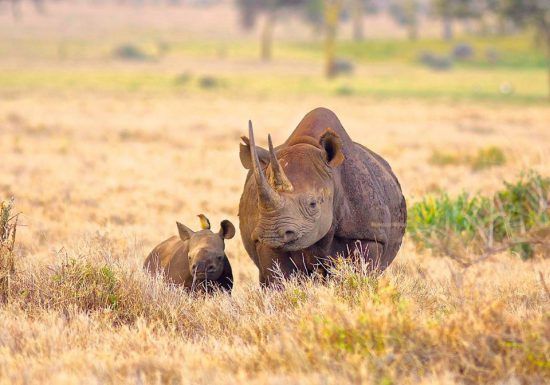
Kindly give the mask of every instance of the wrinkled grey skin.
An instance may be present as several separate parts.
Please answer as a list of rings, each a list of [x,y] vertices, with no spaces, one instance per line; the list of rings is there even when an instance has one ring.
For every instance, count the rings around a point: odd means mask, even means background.
[[[240,229],[246,251],[259,269],[260,283],[273,284],[280,274],[287,276],[297,272],[308,274],[316,273],[327,274],[327,268],[338,254],[346,258],[363,258],[372,269],[383,271],[394,259],[400,247],[406,224],[406,204],[398,181],[387,162],[378,155],[361,145],[352,141],[333,112],[320,107],[307,114],[287,140],[279,146],[268,150],[255,146],[251,126],[249,132],[249,138],[243,137],[240,155],[243,166],[249,169],[239,207]],[[353,249],[359,249],[361,253],[353,253]]]

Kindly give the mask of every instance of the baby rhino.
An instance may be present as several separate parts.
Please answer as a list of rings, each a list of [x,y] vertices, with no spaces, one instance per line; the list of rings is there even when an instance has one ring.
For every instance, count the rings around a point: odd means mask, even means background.
[[[216,288],[226,291],[231,292],[233,285],[232,269],[224,250],[225,246],[224,240],[233,238],[235,234],[235,226],[228,220],[223,220],[219,232],[215,233],[210,230],[210,221],[201,213],[200,217],[202,230],[195,232],[177,221],[179,237],[173,236],[156,246],[146,259],[143,267],[153,275],[161,273],[171,282],[191,290],[209,290]]]

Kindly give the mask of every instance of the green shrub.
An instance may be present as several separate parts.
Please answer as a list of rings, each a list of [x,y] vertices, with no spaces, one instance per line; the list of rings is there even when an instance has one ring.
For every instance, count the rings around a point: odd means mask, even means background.
[[[118,307],[119,297],[118,293],[120,284],[116,274],[112,267],[108,265],[93,264],[90,262],[78,259],[69,259],[61,264],[52,268],[53,270],[50,289],[67,302],[75,304],[79,307],[88,311],[103,309],[109,309],[114,310]]]
[[[200,88],[205,89],[213,89],[221,87],[223,85],[221,80],[213,76],[207,75],[205,75],[198,79],[198,84]]]
[[[550,178],[545,178],[533,172],[525,174],[515,183],[504,182],[504,188],[490,197],[479,195],[471,196],[465,192],[455,198],[450,197],[445,193],[434,196],[429,196],[409,208],[408,232],[419,247],[432,249],[439,253],[451,255],[463,251],[468,247],[477,252],[485,253],[499,249],[507,248],[525,258],[532,257],[536,245],[547,242],[547,230],[550,223],[550,215],[548,207],[548,196],[550,188]]]
[[[150,59],[151,57],[144,52],[138,47],[134,45],[130,44],[123,44],[123,45],[116,47],[113,52],[113,57],[124,60],[139,61],[145,61]]]

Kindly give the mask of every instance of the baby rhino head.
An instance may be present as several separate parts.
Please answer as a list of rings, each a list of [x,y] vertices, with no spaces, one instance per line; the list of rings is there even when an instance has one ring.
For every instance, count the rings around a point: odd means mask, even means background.
[[[209,220],[202,214],[198,216],[200,217],[202,230],[195,232],[177,221],[178,230],[181,240],[188,243],[188,254],[190,271],[194,278],[200,280],[217,280],[221,275],[224,269],[225,261],[225,247],[224,240],[233,238],[235,234],[235,226],[228,220],[222,220],[219,232],[215,233],[211,231]]]

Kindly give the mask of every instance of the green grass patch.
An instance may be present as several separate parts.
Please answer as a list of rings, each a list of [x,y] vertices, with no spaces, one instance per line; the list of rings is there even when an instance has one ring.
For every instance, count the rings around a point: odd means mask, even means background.
[[[491,197],[464,193],[454,198],[445,193],[427,197],[411,206],[409,210],[408,231],[415,243],[421,248],[433,249],[436,253],[458,256],[469,248],[479,253],[485,253],[497,250],[508,249],[518,254],[524,259],[532,257],[537,250],[545,251],[544,247],[548,247],[548,237],[550,233],[550,214],[548,203],[550,188],[550,178],[531,172],[523,175],[514,183],[504,182],[504,188]]]
[[[17,92],[27,93],[38,92],[58,93],[83,92],[123,92],[149,94],[153,93],[179,93],[183,90],[187,93],[213,92],[222,97],[264,97],[268,96],[279,97],[317,95],[343,97],[410,98],[432,100],[447,100],[486,101],[504,103],[547,103],[546,71],[533,69],[524,71],[508,70],[462,69],[438,73],[411,65],[375,65],[367,67],[364,74],[332,81],[324,79],[319,66],[319,73],[303,74],[282,72],[264,73],[231,72],[221,69],[208,74],[198,73],[182,77],[181,72],[169,70],[154,62],[146,62],[122,68],[101,66],[96,69],[79,68],[70,70],[61,68],[39,69],[24,69],[0,71],[0,92],[12,93]],[[505,83],[513,86],[513,92],[502,94],[500,86]],[[214,83],[204,80],[205,76],[215,78],[216,87],[209,87]]]

